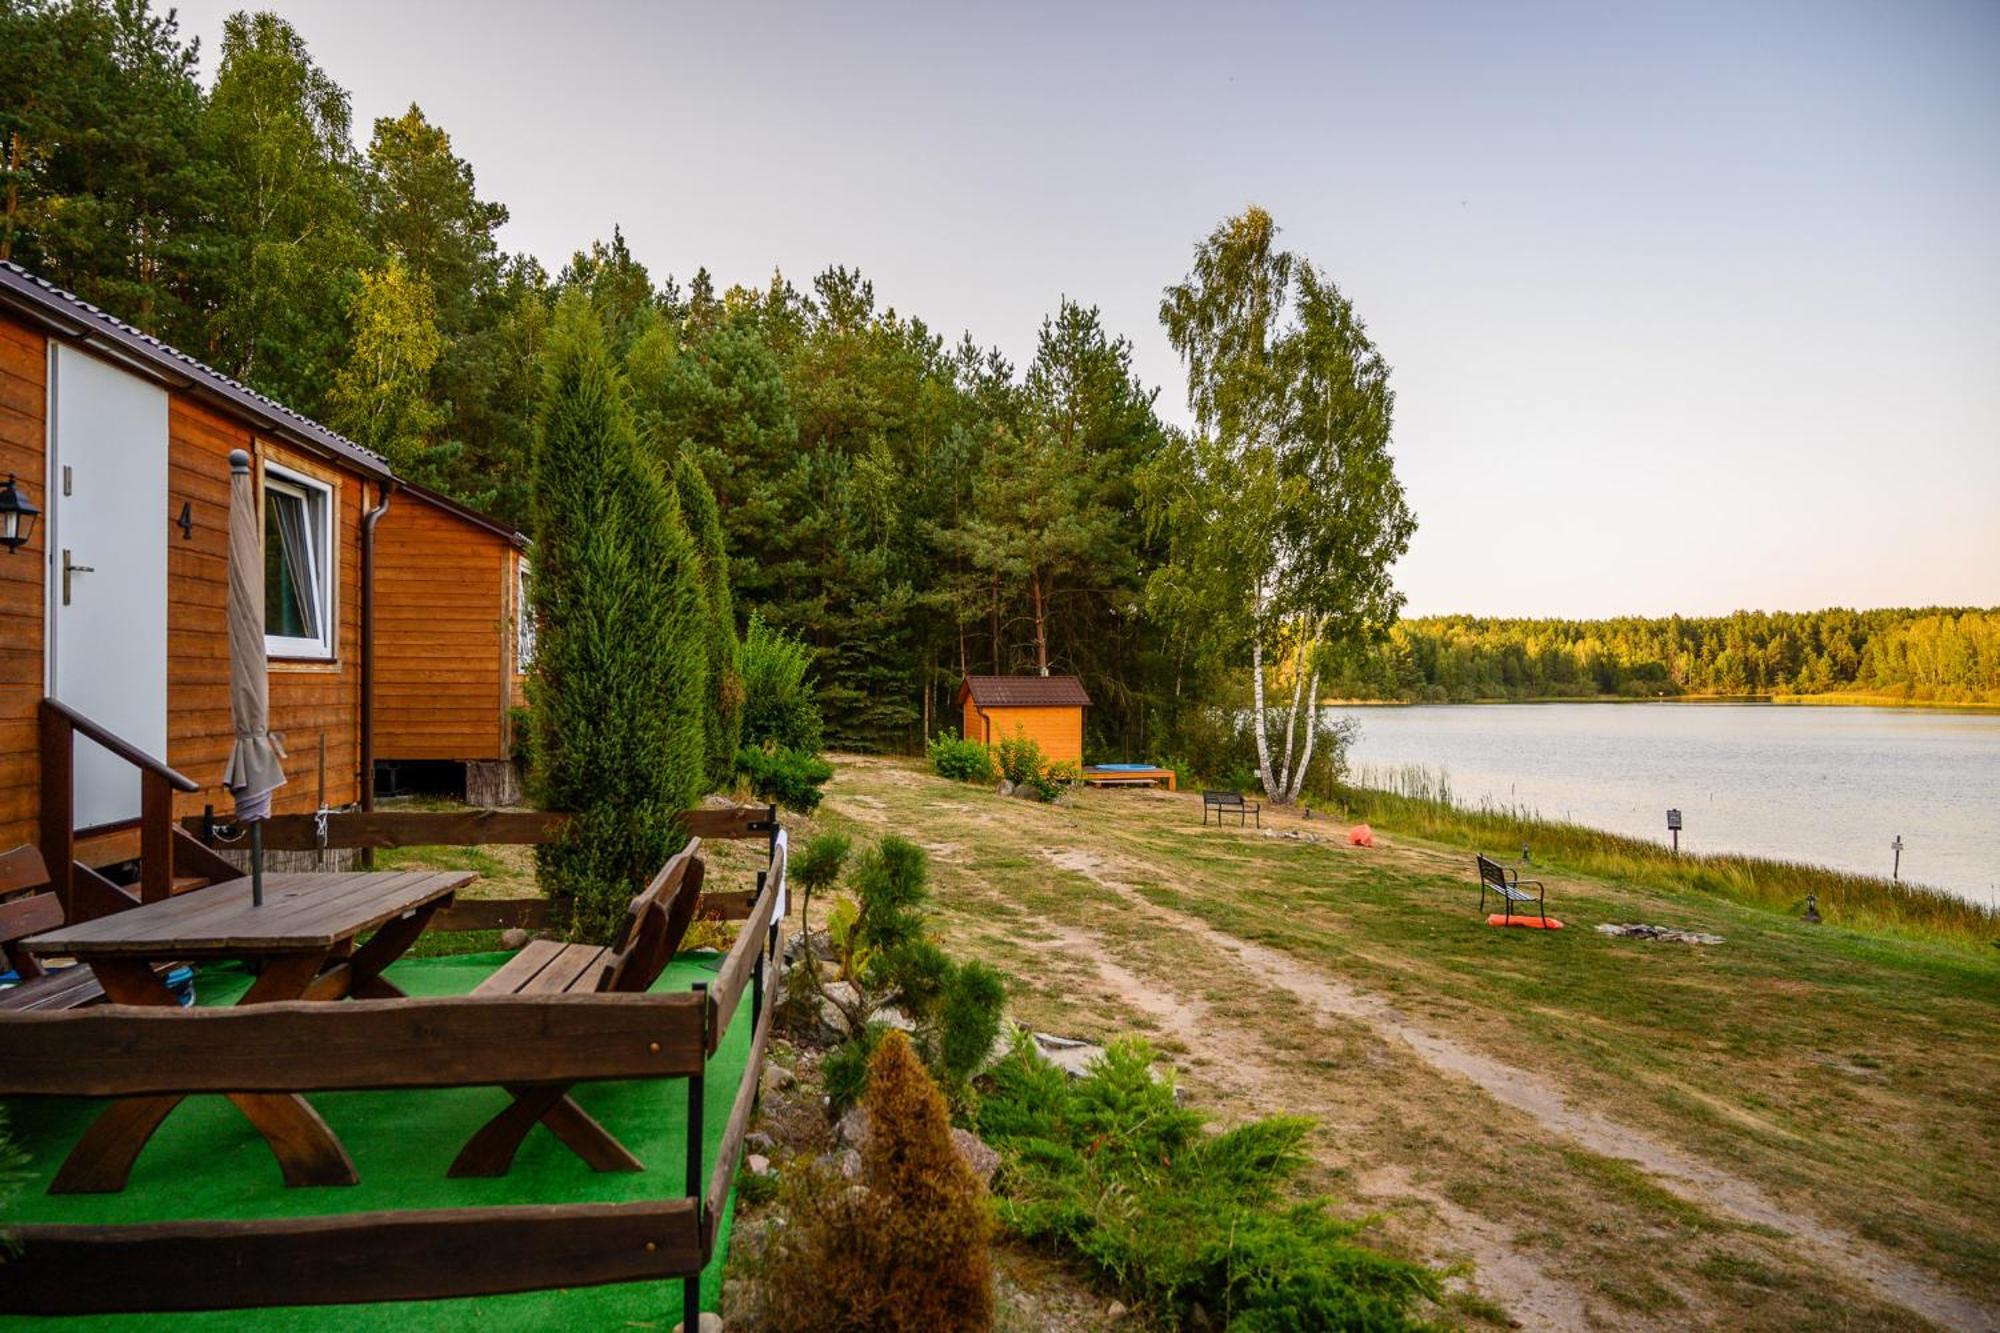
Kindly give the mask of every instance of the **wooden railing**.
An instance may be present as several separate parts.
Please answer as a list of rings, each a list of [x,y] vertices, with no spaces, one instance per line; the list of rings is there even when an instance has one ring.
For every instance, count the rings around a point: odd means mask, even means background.
[[[381,849],[427,846],[541,845],[559,836],[573,816],[562,812],[479,809],[443,812],[400,811],[330,812],[322,818],[308,814],[272,816],[263,823],[265,849],[292,851]],[[508,899],[465,899],[442,913],[431,929],[468,930],[514,927],[535,928],[547,924],[548,900],[534,896]],[[780,827],[775,806],[745,805],[684,811],[677,821],[690,836],[711,840],[775,840]],[[740,920],[749,914],[755,895],[746,891],[703,893],[703,915],[709,919]],[[217,844],[219,824],[213,816],[184,817],[181,829],[209,846]]]
[[[200,785],[56,699],[44,697],[40,706],[40,814],[41,848],[54,888],[70,921],[80,921],[115,909],[124,893],[76,861],[75,742],[79,734],[139,770],[141,787],[140,836],[140,902],[162,901],[173,893],[175,843],[173,804],[175,792],[198,792]]]
[[[128,1225],[27,1225],[10,1231],[19,1250],[0,1265],[0,1310],[60,1315],[435,1299],[645,1280],[681,1279],[685,1327],[698,1327],[700,1275],[714,1255],[719,1223],[757,1098],[782,962],[782,906],[787,890],[788,841],[770,808],[690,812],[684,823],[703,838],[768,838],[771,858],[747,898],[742,928],[711,983],[675,994],[469,997],[297,1002],[187,1011],[108,1006],[53,1014],[0,1015],[0,1095],[123,1096],[204,1092],[290,1093],[342,1089],[553,1085],[594,1080],[682,1077],[687,1080],[686,1171],[681,1195],[633,1203],[512,1205],[245,1221],[181,1221]],[[707,1069],[747,995],[751,1028],[749,1050],[715,1159],[703,1152]],[[340,828],[342,838],[405,837],[419,825],[353,823]],[[474,817],[463,832],[519,831],[529,824]],[[428,841],[443,842],[434,823],[421,827]],[[458,817],[375,815],[370,820]]]

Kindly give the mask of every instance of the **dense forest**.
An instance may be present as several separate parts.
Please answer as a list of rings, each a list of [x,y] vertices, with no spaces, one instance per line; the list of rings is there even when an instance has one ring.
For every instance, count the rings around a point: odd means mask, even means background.
[[[881,300],[865,275],[838,265],[799,283],[781,272],[725,289],[703,268],[681,278],[648,272],[614,225],[554,271],[497,243],[508,209],[480,196],[473,167],[416,104],[357,135],[347,94],[283,19],[264,12],[230,17],[205,88],[194,44],[146,0],[0,0],[0,130],[5,147],[0,253],[386,455],[399,474],[528,526],[536,415],[555,310],[578,294],[604,329],[638,429],[666,472],[692,458],[719,503],[739,624],[752,617],[809,645],[831,746],[914,750],[951,715],[950,695],[964,673],[1074,672],[1092,694],[1089,745],[1095,755],[1183,757],[1219,744],[1248,756],[1237,715],[1255,693],[1244,670],[1269,652],[1271,685],[1309,703],[1299,648],[1380,633],[1397,605],[1385,573],[1411,527],[1389,460],[1388,370],[1331,280],[1273,243],[1278,228],[1256,208],[1220,228],[1162,316],[1190,364],[1189,396],[1201,437],[1167,427],[1132,369],[1130,345],[1083,302],[1054,302],[1025,368],[966,335],[951,339]],[[1340,469],[1369,479],[1346,511],[1316,511],[1309,497]]]
[[[1593,621],[1485,618],[1461,616],[1414,618],[1398,623],[1385,641],[1347,656],[1331,687],[1340,697],[1442,702],[1563,697],[1861,693],[1914,702],[2000,702],[2000,610],[1927,608],[1791,613],[1738,612],[1725,617],[1622,618]]]
[[[1064,670],[1085,677],[1106,743],[1141,744],[1149,696],[1173,668],[1161,631],[1138,613],[1161,543],[1139,514],[1134,481],[1167,441],[1150,391],[1133,378],[1129,347],[1085,304],[1061,302],[1043,325],[1033,362],[1021,369],[968,338],[950,340],[880,300],[864,274],[838,266],[797,285],[784,274],[723,290],[705,269],[678,279],[648,272],[612,226],[555,272],[497,245],[507,207],[480,196],[473,169],[418,106],[376,122],[358,147],[347,95],[286,22],[268,13],[229,19],[208,88],[172,16],[139,0],[0,3],[0,131],[6,146],[0,253],[386,455],[400,474],[525,525],[539,368],[553,310],[566,291],[586,292],[610,334],[644,431],[663,455],[695,454],[721,504],[741,612],[802,635],[815,649],[831,744],[916,748],[964,671]]]

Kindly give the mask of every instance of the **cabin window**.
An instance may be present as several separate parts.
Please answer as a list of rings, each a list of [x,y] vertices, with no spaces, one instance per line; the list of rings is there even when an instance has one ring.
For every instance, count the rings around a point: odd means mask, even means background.
[[[533,659],[536,645],[535,623],[530,596],[530,564],[523,558],[517,562],[517,610],[516,619],[517,633],[515,673],[525,675]]]
[[[267,464],[264,479],[264,528],[266,647],[273,656],[329,658],[333,655],[332,620],[332,490],[326,484]]]

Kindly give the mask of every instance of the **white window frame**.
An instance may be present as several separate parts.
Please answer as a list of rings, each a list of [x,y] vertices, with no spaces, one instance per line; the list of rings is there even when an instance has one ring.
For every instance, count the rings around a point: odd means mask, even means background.
[[[519,557],[516,562],[515,590],[516,600],[516,626],[514,674],[526,676],[534,660],[536,646],[536,629],[530,597],[531,564],[526,557]]]
[[[332,660],[337,612],[334,598],[336,549],[334,539],[335,494],[330,484],[268,460],[263,467],[265,490],[294,496],[305,504],[315,543],[311,552],[313,581],[318,600],[319,638],[304,638],[266,634],[266,653],[273,657],[291,659]],[[268,499],[259,517],[268,510]],[[266,545],[271,533],[264,532]]]

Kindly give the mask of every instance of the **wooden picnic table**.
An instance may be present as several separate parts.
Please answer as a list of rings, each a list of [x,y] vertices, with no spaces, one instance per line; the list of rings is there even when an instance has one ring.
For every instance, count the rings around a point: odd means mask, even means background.
[[[179,1006],[157,967],[171,962],[236,959],[252,964],[258,976],[238,1004],[399,997],[403,993],[381,973],[415,943],[431,920],[476,873],[465,870],[401,872],[272,873],[264,876],[265,902],[253,906],[249,878],[238,879],[41,934],[26,943],[41,956],[72,956],[90,965],[111,1003],[155,1007]],[[270,1147],[289,1186],[355,1184],[358,1178],[345,1150],[315,1110],[299,1094],[228,1093]],[[78,1141],[49,1189],[52,1194],[121,1191],[140,1152],[183,1096],[157,1095],[121,1099],[110,1104]],[[357,948],[356,939],[372,930],[372,936]]]

